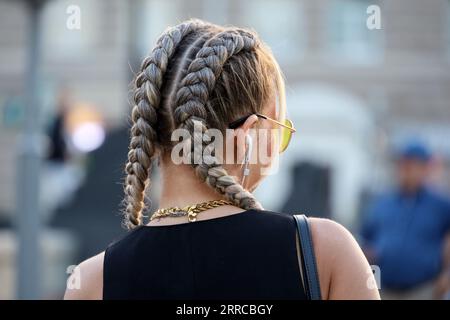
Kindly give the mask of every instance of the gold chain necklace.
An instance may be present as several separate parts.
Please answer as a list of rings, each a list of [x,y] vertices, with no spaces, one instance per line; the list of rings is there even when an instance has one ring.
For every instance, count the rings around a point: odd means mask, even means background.
[[[188,206],[181,208],[177,207],[163,208],[158,210],[154,212],[149,221],[166,217],[176,217],[187,216],[189,222],[195,222],[197,218],[197,214],[204,211],[225,205],[234,205],[234,203],[230,201],[226,200],[212,200]]]

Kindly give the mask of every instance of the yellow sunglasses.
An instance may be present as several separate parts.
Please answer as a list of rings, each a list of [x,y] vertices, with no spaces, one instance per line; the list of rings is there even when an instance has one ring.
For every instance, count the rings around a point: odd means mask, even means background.
[[[287,119],[284,120],[284,123],[281,122],[261,114],[256,113],[255,115],[259,118],[263,119],[268,120],[282,127],[281,130],[280,149],[280,153],[284,152],[287,148],[290,142],[292,135],[296,130],[291,120]],[[234,121],[230,123],[228,127],[231,129],[235,129],[243,125],[248,118],[254,114],[249,115],[245,116]]]

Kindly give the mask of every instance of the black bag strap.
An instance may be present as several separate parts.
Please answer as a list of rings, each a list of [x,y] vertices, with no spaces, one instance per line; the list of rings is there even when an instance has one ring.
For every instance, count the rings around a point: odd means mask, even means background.
[[[301,261],[302,265],[305,291],[308,299],[311,300],[321,300],[321,293],[319,279],[316,264],[316,262],[309,225],[308,221],[305,215],[293,215],[296,222],[299,240],[301,255]]]

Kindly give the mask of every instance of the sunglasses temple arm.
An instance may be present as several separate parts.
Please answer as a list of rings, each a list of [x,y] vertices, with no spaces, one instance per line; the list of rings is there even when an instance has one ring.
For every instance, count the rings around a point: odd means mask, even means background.
[[[268,118],[266,116],[266,119],[272,121],[277,124],[292,131],[292,132],[296,132],[296,129],[292,127],[287,126],[287,125],[280,122],[274,119]]]

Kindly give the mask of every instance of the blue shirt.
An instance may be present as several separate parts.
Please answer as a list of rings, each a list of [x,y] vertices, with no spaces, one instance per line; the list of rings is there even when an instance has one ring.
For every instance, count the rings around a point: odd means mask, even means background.
[[[425,187],[414,195],[407,195],[398,190],[379,197],[372,203],[363,223],[361,236],[365,242],[362,246],[369,247],[375,251],[376,259],[375,264],[379,266],[382,286],[391,289],[407,289],[423,283],[436,277],[441,270],[444,240],[446,233],[450,231],[450,201],[444,197]]]

